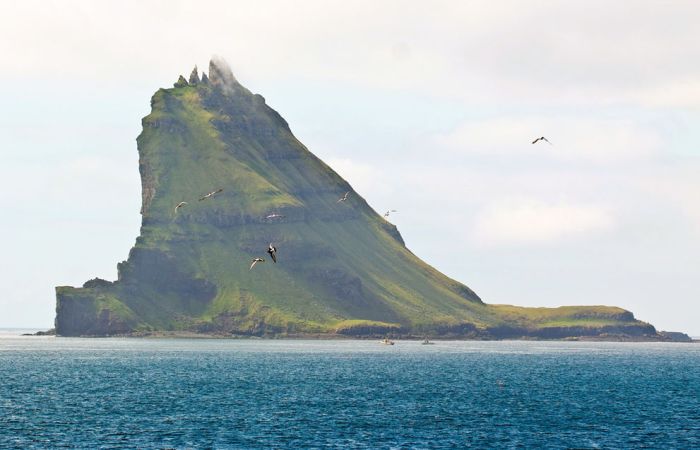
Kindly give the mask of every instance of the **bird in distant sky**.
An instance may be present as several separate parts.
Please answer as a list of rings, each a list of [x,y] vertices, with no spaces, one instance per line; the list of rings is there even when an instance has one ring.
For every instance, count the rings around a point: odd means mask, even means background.
[[[221,187],[220,189],[213,191],[200,198],[199,201],[205,200],[209,198],[211,198],[215,195],[223,191],[223,190]]]
[[[267,252],[270,256],[272,259],[275,264],[276,262],[276,253],[277,249],[270,242]]]
[[[264,218],[268,219],[272,219],[285,217],[285,216],[280,214],[274,213],[268,215]]]
[[[337,199],[337,203],[343,202],[346,201],[350,192],[351,191],[347,191],[338,201]]]
[[[180,201],[176,206],[174,210],[175,213],[177,213],[178,209],[185,205],[189,204],[188,203],[184,201]]]
[[[538,138],[531,142],[533,143],[531,144],[535,144],[540,141],[544,141],[551,145],[552,145],[550,141],[543,136]]]
[[[387,210],[384,214],[383,216],[386,218],[387,217],[389,217],[390,213],[395,212],[397,212],[397,210]]]
[[[249,270],[253,270],[251,269],[259,262],[264,262],[266,261],[262,258],[257,258],[257,257],[252,260],[252,264],[250,266]]]

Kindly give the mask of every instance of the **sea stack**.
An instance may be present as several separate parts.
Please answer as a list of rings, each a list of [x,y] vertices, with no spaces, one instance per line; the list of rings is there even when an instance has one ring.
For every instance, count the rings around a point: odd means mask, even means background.
[[[224,61],[214,58],[200,80],[196,67],[187,81],[182,75],[172,88],[159,90],[153,95],[151,113],[142,120],[143,130],[137,139],[142,187],[142,227],[127,260],[118,264],[117,281],[91,280],[81,287],[57,287],[56,333],[65,336],[193,332],[224,335],[285,336],[316,335],[454,337],[492,338],[511,337],[559,338],[576,336],[619,335],[654,338],[657,330],[620,308],[599,306],[531,309],[486,304],[467,286],[442,274],[408,250],[398,229],[370,207],[360,193],[296,139],[286,121],[261,97],[242,86]],[[251,260],[265,253],[271,241],[278,250],[279,262],[249,269]],[[223,189],[209,201],[196,201],[205,193]],[[283,221],[265,220],[272,212],[285,216]],[[175,214],[172,208],[181,202],[189,202]],[[348,192],[346,201],[337,202]]]

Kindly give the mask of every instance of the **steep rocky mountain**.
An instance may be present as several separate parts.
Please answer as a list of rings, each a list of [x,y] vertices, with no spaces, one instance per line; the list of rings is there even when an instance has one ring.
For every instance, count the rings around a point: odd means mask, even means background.
[[[142,120],[143,130],[137,139],[142,187],[142,227],[127,260],[118,264],[118,280],[111,282],[94,278],[80,287],[57,287],[56,332],[65,336],[189,332],[228,335],[292,336],[313,334],[367,336],[390,335],[421,335],[490,338],[533,336],[547,338],[607,334],[641,336],[657,336],[653,326],[636,320],[630,312],[614,307],[525,308],[485,304],[468,286],[449,278],[418,258],[407,248],[397,228],[372,209],[350,185],[295,138],[285,120],[265,103],[265,99],[240,85],[225,63],[214,59],[201,79],[195,68],[188,80],[181,76],[172,88],[158,90],[151,100],[152,112]],[[275,264],[266,252],[271,242],[277,248]],[[254,257],[265,258],[252,269],[248,267]]]

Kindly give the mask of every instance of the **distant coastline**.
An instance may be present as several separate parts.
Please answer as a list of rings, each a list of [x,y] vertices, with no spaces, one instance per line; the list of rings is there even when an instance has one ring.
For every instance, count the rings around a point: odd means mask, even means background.
[[[0,330],[0,337],[9,336],[35,335],[38,333],[45,333],[51,330],[43,327],[2,327]]]

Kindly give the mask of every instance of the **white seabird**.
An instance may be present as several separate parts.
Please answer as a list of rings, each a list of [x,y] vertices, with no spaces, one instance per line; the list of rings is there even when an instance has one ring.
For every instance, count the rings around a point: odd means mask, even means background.
[[[174,212],[177,213],[178,209],[185,205],[189,204],[188,203],[184,201],[182,201],[178,203],[174,209]]]
[[[223,191],[223,190],[221,187],[220,189],[213,191],[205,195],[201,198],[200,197],[199,201],[205,200],[211,198],[215,195]]]
[[[251,269],[259,262],[264,262],[266,261],[262,258],[255,258],[252,260],[252,264],[250,266],[249,270],[253,270]]]

